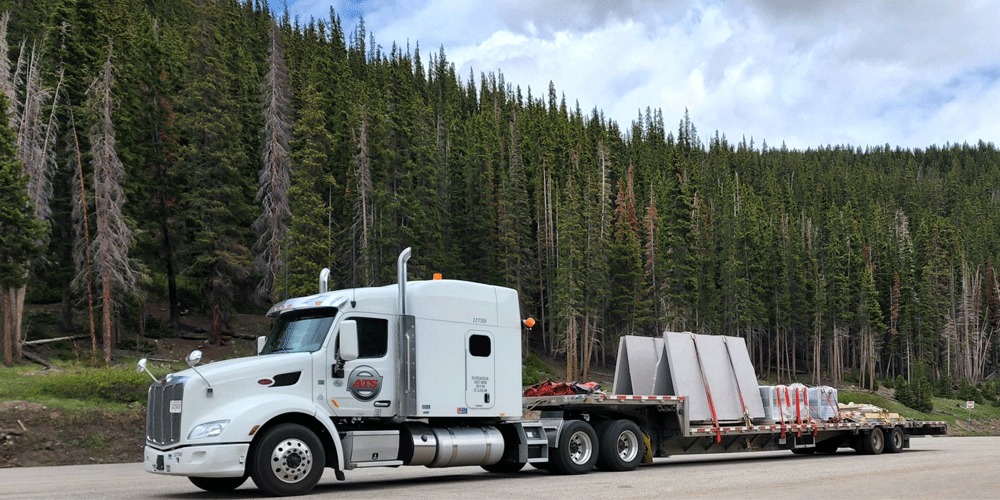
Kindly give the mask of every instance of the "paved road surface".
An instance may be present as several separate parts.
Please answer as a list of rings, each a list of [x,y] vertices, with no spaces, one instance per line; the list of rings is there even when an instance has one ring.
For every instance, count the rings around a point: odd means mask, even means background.
[[[694,499],[762,498],[769,500],[843,498],[963,499],[968,498],[1000,498],[1000,437],[959,438],[912,438],[912,448],[897,455],[862,456],[845,449],[833,456],[796,456],[789,452],[741,453],[657,459],[655,463],[629,473],[594,472],[583,476],[553,476],[529,467],[515,475],[493,475],[475,467],[441,469],[410,467],[348,471],[346,482],[338,482],[329,470],[310,497],[315,498],[443,499],[461,498],[490,499],[532,498],[542,500],[673,498]],[[257,498],[259,494],[250,480],[232,495],[206,494],[183,478],[165,477],[142,472],[140,463],[36,468],[0,469],[0,499],[156,499]]]

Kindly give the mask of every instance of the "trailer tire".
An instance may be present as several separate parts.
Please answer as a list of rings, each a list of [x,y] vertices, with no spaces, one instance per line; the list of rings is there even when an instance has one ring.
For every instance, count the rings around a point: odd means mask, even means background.
[[[225,477],[221,478],[209,477],[188,477],[192,484],[201,489],[209,492],[224,493],[232,492],[243,484],[246,480],[248,476],[240,477]]]
[[[885,441],[884,451],[887,453],[900,453],[903,449],[905,438],[902,428],[897,426],[898,427],[893,427]]]
[[[280,424],[268,430],[254,447],[252,452],[251,477],[258,488],[273,496],[283,496],[300,495],[308,492],[318,483],[324,471],[325,461],[325,452],[321,442],[314,432],[303,426],[296,424]]]
[[[551,472],[571,475],[588,473],[593,468],[599,458],[599,445],[596,432],[590,424],[581,420],[573,420],[565,423],[559,438],[559,447],[550,450]]]
[[[610,422],[599,435],[600,445],[600,451],[597,463],[601,470],[618,471],[628,471],[635,470],[642,461],[645,447],[642,430],[633,421],[621,419]]]
[[[876,426],[866,433],[861,436],[861,442],[863,454],[874,455],[881,454],[885,447],[885,436],[881,427]]]
[[[526,465],[525,463],[511,462],[505,462],[501,461],[490,465],[482,465],[481,468],[492,473],[514,473],[518,472]]]

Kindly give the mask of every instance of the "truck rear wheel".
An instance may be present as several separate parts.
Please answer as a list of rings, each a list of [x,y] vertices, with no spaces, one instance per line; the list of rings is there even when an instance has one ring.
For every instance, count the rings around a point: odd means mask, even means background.
[[[903,450],[904,442],[904,436],[902,428],[898,427],[893,427],[886,440],[884,451],[887,453],[898,453]]]
[[[863,451],[863,454],[876,455],[881,453],[885,447],[885,437],[882,428],[878,427],[874,427],[870,432],[866,433],[861,436],[861,447]]]
[[[581,420],[572,420],[565,424],[559,438],[559,447],[550,450],[550,460],[552,464],[552,472],[567,474],[581,474],[589,472],[597,462],[599,454],[598,438],[594,429],[589,423]]]
[[[206,477],[188,477],[192,484],[201,489],[210,492],[214,492],[225,493],[234,491],[246,481],[247,476],[241,477],[226,477],[222,478]]]
[[[618,471],[630,471],[636,469],[642,461],[645,446],[642,431],[633,421],[622,419],[608,423],[599,434],[600,440],[600,452],[597,465],[603,470]]]
[[[271,495],[278,496],[300,495],[310,491],[318,482],[322,475],[325,464],[325,454],[322,444],[316,435],[308,428],[295,424],[282,424],[268,430],[254,448],[252,453],[251,476],[258,488]]]

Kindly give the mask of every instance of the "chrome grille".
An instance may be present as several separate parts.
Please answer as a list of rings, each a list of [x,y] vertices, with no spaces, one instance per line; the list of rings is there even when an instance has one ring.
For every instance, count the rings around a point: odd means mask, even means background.
[[[180,439],[182,413],[178,411],[171,412],[171,402],[176,400],[178,405],[183,399],[184,388],[186,377],[176,377],[166,382],[162,381],[151,384],[148,395],[146,433],[148,442],[160,445],[168,445],[177,443]]]

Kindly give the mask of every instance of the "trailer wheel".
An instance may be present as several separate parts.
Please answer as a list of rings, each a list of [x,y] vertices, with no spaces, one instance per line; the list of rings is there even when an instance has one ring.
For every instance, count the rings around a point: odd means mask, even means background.
[[[599,447],[596,432],[590,424],[581,420],[575,420],[567,422],[559,437],[559,447],[550,450],[550,460],[552,464],[552,471],[564,474],[581,474],[589,472],[597,462],[599,454]]]
[[[600,451],[597,463],[602,470],[619,471],[628,471],[635,470],[641,463],[645,446],[641,429],[632,421],[623,419],[610,422],[600,434]]]
[[[318,482],[322,475],[325,464],[325,453],[319,438],[308,428],[295,424],[282,424],[268,430],[254,448],[252,452],[251,477],[258,488],[273,496],[299,495],[310,491]]]
[[[870,432],[866,433],[861,436],[861,442],[863,454],[876,455],[881,453],[885,447],[885,437],[882,428],[875,426]]]
[[[240,477],[226,477],[222,478],[206,477],[189,477],[189,480],[197,487],[203,490],[210,492],[226,493],[231,492],[243,484],[246,480],[248,476]]]
[[[896,426],[890,431],[885,443],[884,451],[887,453],[898,453],[903,450],[904,442],[904,436],[902,428]]]

